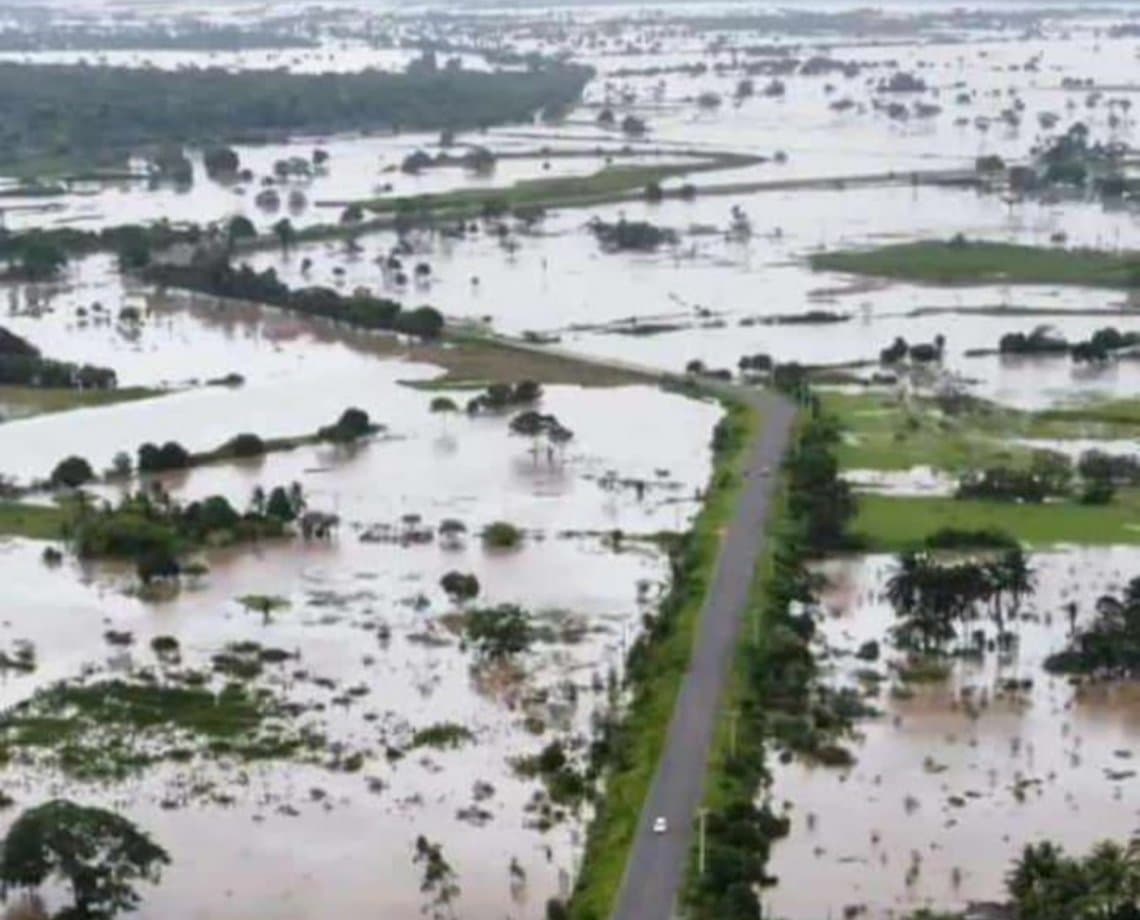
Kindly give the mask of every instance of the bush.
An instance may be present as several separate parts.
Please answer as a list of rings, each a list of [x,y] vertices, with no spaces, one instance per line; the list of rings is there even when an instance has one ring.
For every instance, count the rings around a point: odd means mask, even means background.
[[[339,443],[348,443],[366,435],[375,430],[368,413],[358,408],[353,407],[345,410],[334,425],[322,427],[317,434],[320,439]]]
[[[466,574],[455,571],[450,571],[441,578],[440,584],[444,591],[454,600],[460,602],[472,599],[480,593],[480,585],[476,576],[472,574]]]
[[[264,441],[258,435],[250,433],[244,433],[236,436],[222,446],[220,453],[226,457],[245,458],[261,456],[266,450]]]
[[[497,521],[488,525],[484,530],[482,536],[485,547],[495,549],[513,549],[521,545],[523,538],[523,532],[513,524],[503,521]]]
[[[979,549],[984,548],[1005,549],[1019,547],[1018,541],[1008,533],[996,528],[967,529],[952,527],[942,527],[927,536],[923,544],[930,549]]]
[[[142,445],[138,451],[137,468],[140,473],[159,472],[186,468],[190,466],[191,456],[187,450],[178,443],[172,441],[158,447],[149,442]]]
[[[138,559],[153,553],[162,553],[168,556],[176,556],[177,540],[175,532],[171,526],[146,518],[140,513],[128,511],[94,517],[83,522],[75,532],[76,553],[83,558],[117,557]]]

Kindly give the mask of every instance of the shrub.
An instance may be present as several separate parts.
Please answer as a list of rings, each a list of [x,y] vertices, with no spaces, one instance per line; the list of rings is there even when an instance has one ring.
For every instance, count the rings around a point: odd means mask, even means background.
[[[188,468],[191,460],[189,452],[177,442],[171,441],[159,447],[149,442],[142,445],[138,450],[137,468],[140,473],[157,472]]]
[[[493,549],[513,549],[521,545],[523,534],[521,530],[511,523],[503,521],[497,521],[488,525],[484,530],[482,536],[484,545]]]
[[[480,585],[476,576],[472,574],[466,574],[455,571],[450,571],[441,578],[440,584],[444,591],[454,600],[460,602],[472,599],[478,595],[480,590]]]
[[[338,443],[348,443],[366,435],[375,430],[368,413],[361,409],[353,407],[345,410],[334,425],[322,427],[317,434],[320,439]]]
[[[221,448],[221,452],[224,456],[238,458],[256,457],[265,453],[265,443],[258,435],[250,433],[244,433],[236,436],[229,441]]]

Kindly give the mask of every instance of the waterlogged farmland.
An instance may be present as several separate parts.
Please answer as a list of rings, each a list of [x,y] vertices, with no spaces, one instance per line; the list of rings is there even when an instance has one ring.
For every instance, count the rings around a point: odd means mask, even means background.
[[[278,13],[234,7],[0,10],[0,575],[9,587],[0,636],[0,873],[11,918],[76,915],[204,918],[345,916],[665,920],[667,903],[698,919],[961,916],[1029,920],[1075,916],[1047,841],[1065,848],[1073,888],[1095,887],[1116,920],[1137,906],[1102,880],[1136,876],[1134,853],[1093,848],[1132,835],[1140,590],[1140,339],[1134,10],[1011,6],[764,9],[726,4],[386,11],[349,4]],[[119,887],[99,891],[42,860],[55,826],[137,844]],[[741,530],[770,539],[743,560]]]

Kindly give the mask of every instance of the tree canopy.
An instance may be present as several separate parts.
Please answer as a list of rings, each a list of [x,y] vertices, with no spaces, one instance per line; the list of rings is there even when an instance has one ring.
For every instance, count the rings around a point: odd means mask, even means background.
[[[350,129],[407,129],[476,128],[495,123],[527,121],[540,111],[564,110],[577,99],[593,71],[580,65],[549,61],[528,71],[466,71],[453,67],[415,66],[400,74],[367,69],[358,73],[296,74],[276,70],[231,72],[218,68],[170,71],[74,65],[0,64],[0,111],[5,112],[0,134],[0,163],[38,155],[83,157],[163,142],[209,142],[229,138],[258,139],[296,132],[321,133]]]
[[[81,806],[66,800],[53,800],[24,812],[13,824],[4,840],[0,862],[0,889],[5,897],[12,888],[36,888],[52,877],[59,878],[70,886],[75,906],[57,915],[77,920],[102,920],[136,908],[141,900],[134,887],[137,881],[158,882],[163,865],[171,863],[167,852],[126,818],[103,809]]]

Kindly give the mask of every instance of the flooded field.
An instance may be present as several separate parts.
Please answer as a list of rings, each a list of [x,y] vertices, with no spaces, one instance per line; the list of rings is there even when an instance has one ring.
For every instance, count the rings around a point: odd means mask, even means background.
[[[952,502],[970,450],[1063,453],[1072,472],[1090,449],[1125,459],[1100,490],[1064,493],[1086,516],[1114,500],[1125,528],[1137,487],[1140,330],[1136,274],[1020,284],[1006,271],[959,278],[813,269],[813,256],[909,243],[1000,244],[1121,260],[1140,248],[1133,65],[1140,55],[1140,28],[1127,4],[1087,10],[985,2],[968,11],[915,2],[857,11],[829,2],[781,10],[726,4],[438,9],[360,8],[349,2],[292,11],[211,4],[90,5],[0,9],[0,73],[185,80],[158,108],[75,113],[63,92],[0,132],[0,480],[0,577],[9,585],[0,652],[0,829],[46,799],[65,798],[127,816],[170,853],[160,884],[139,887],[143,920],[352,917],[599,920],[573,902],[593,825],[606,860],[626,860],[644,787],[608,816],[605,780],[655,762],[700,622],[715,555],[730,541],[732,502],[780,473],[779,462],[734,455],[731,396],[763,437],[774,420],[755,384],[796,366],[848,394],[897,395],[882,430],[867,424],[861,464],[823,463],[842,505],[847,487],[906,518],[908,499]],[[846,767],[771,756],[759,803],[791,824],[767,860],[764,917],[893,919],[1005,897],[1008,866],[1028,841],[1056,840],[1073,853],[1135,832],[1140,703],[1133,680],[1072,680],[1042,667],[1137,573],[1140,552],[1063,542],[1030,558],[1037,579],[1003,652],[959,634],[933,680],[910,680],[886,586],[899,562],[885,555],[833,555],[812,565],[826,577],[810,649],[827,685],[852,690],[878,713],[858,720]],[[387,79],[414,103],[357,124],[305,106],[344,103],[348,79]],[[502,78],[497,94],[519,93],[556,72],[577,94],[492,119],[468,83]],[[195,110],[217,130],[164,125],[164,114],[214,80],[243,92]],[[154,528],[211,512],[229,526],[172,535],[155,561]],[[694,815],[670,812],[661,847],[687,851]],[[663,642],[676,685],[647,668],[641,640]],[[119,514],[116,551],[96,552],[82,540]],[[146,450],[174,443],[184,460],[138,474]],[[1075,347],[1114,329],[1113,353],[1079,359]],[[899,546],[842,533],[822,552]],[[1012,353],[1010,334],[1060,342],[1052,352]],[[792,513],[780,499],[747,526],[770,531]],[[423,306],[439,311],[429,333],[397,322]],[[1047,411],[1075,407],[1107,435],[1094,434]],[[65,886],[46,887],[48,913],[66,906]],[[69,457],[91,466],[75,483],[59,471]],[[616,732],[628,712],[650,741]],[[1024,433],[993,421],[1018,409]],[[231,104],[256,123],[226,126]],[[995,537],[972,526],[943,538]],[[912,393],[939,403],[912,414]],[[345,410],[364,428],[343,437]]]
[[[885,646],[882,660],[870,664],[854,656],[864,641],[885,642],[896,617],[884,597],[885,581],[897,567],[891,558],[876,556],[827,563],[823,570],[830,583],[822,598],[819,642],[827,648],[829,680],[866,690],[879,716],[858,723],[854,767],[840,770],[774,765],[774,791],[777,806],[789,809],[792,834],[774,848],[771,869],[780,883],[764,897],[770,911],[791,920],[843,915],[844,909],[861,907],[872,917],[904,916],[920,907],[961,908],[969,901],[1000,900],[1007,867],[1027,841],[1059,838],[1077,852],[1104,838],[1127,839],[1135,830],[1137,805],[1131,781],[1140,725],[1134,686],[1078,686],[1042,670],[1043,659],[1065,646],[1070,627],[1066,605],[1077,602],[1077,628],[1087,624],[1100,595],[1117,592],[1135,573],[1138,556],[1134,550],[1070,550],[1033,556],[1039,585],[1014,628],[1019,638],[1016,652],[954,663],[946,679],[932,684],[907,684],[898,678],[899,653]],[[809,883],[823,872],[830,882],[826,888]]]
[[[129,595],[134,574],[103,565],[45,568],[36,545],[10,541],[0,559],[19,582],[2,641],[33,644],[37,670],[4,683],[7,704],[87,669],[121,675],[154,665],[149,645],[158,636],[177,635],[185,662],[207,661],[230,644],[253,641],[298,656],[274,679],[304,699],[313,680],[330,682],[319,703],[333,743],[364,754],[351,772],[267,765],[166,769],[95,796],[159,832],[177,867],[146,907],[147,916],[239,917],[256,901],[273,916],[317,916],[328,910],[417,912],[422,902],[411,849],[417,834],[443,841],[470,915],[533,916],[548,897],[565,893],[581,851],[583,810],[538,831],[531,798],[542,786],[513,773],[510,759],[536,753],[553,738],[588,738],[592,718],[611,704],[607,687],[668,579],[661,552],[634,537],[683,528],[699,506],[696,497],[708,474],[708,440],[718,409],[648,388],[605,390],[550,387],[541,405],[574,429],[574,441],[554,457],[509,432],[506,417],[442,417],[427,410],[434,393],[418,392],[396,381],[432,376],[432,367],[379,360],[368,344],[271,315],[226,313],[215,323],[187,311],[157,315],[134,343],[105,338],[104,346],[131,379],[154,382],[191,371],[241,367],[247,382],[240,389],[200,388],[153,400],[0,426],[9,476],[41,477],[84,426],[83,450],[97,466],[147,440],[179,439],[192,449],[206,448],[251,425],[266,435],[311,431],[350,404],[364,407],[386,427],[375,442],[350,448],[314,447],[164,476],[163,485],[181,501],[221,494],[242,508],[258,484],[300,482],[310,505],[341,517],[340,534],[331,545],[269,543],[251,550],[203,553],[209,572],[168,600],[147,603]],[[459,570],[479,579],[481,604],[520,604],[552,632],[508,677],[483,676],[448,619],[457,609],[438,586],[443,574]],[[464,725],[473,736],[456,751],[413,753],[397,764],[383,753],[436,723]],[[14,768],[7,769],[6,785],[20,800],[68,788],[67,778]],[[518,551],[486,550],[478,533],[496,519],[510,521],[527,535]],[[243,609],[238,598],[267,592],[289,603],[270,623]],[[282,834],[306,838],[304,850],[289,846],[290,886],[280,884]],[[446,519],[460,520],[468,532],[456,541],[433,535]],[[21,327],[54,346],[49,316]],[[352,705],[329,706],[332,687],[353,688]],[[638,417],[657,438],[627,437],[629,417]],[[494,787],[472,816],[471,786],[479,782]],[[364,883],[379,862],[386,867],[383,889]],[[130,635],[129,648],[104,644],[111,631]],[[197,886],[206,867],[217,885],[208,895]],[[630,542],[615,548],[607,536],[625,532]],[[221,794],[237,776],[240,792]]]

